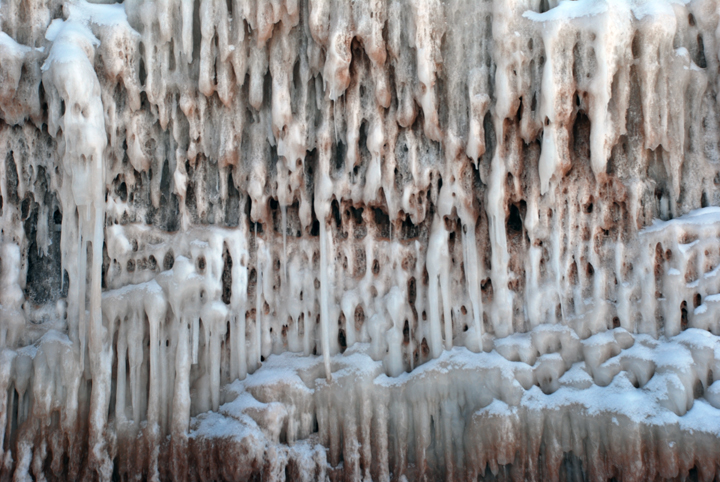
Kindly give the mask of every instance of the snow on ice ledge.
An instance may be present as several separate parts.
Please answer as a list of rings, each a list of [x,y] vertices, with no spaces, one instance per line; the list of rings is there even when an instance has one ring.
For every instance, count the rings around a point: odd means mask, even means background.
[[[218,411],[199,415],[191,421],[190,439],[239,444],[255,456],[269,449],[284,453],[280,459],[294,467],[305,467],[299,474],[302,480],[314,480],[328,469],[339,477],[387,479],[404,475],[412,479],[424,477],[474,479],[485,474],[486,463],[493,474],[501,470],[522,478],[522,474],[537,472],[541,479],[557,477],[566,451],[580,458],[590,479],[604,479],[621,474],[631,480],[643,480],[651,476],[674,477],[695,466],[707,477],[714,476],[714,464],[699,461],[718,457],[716,438],[720,436],[720,382],[708,386],[708,376],[720,368],[720,339],[704,330],[690,329],[672,338],[632,335],[620,327],[580,341],[569,328],[543,326],[529,333],[532,343],[525,344],[520,334],[496,341],[502,352],[475,353],[458,346],[410,372],[392,378],[384,374],[382,364],[368,356],[369,346],[362,343],[332,358],[333,382],[322,377],[322,360],[289,353],[271,356],[257,372],[224,388],[225,402]],[[676,444],[685,448],[681,453],[645,452],[643,447],[658,436],[671,448]],[[515,352],[507,352],[509,338],[518,338]],[[547,462],[541,467],[523,467],[534,460]],[[520,362],[519,358],[535,358],[534,363]],[[626,465],[639,458],[644,464]],[[315,413],[318,427],[312,428]]]

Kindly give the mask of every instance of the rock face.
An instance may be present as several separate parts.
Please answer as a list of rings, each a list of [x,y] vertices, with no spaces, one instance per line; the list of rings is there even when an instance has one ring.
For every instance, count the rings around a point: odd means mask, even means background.
[[[365,0],[127,0],[119,5],[81,0],[1,0],[0,5],[0,480],[410,480],[433,479],[572,480],[720,479],[720,207],[720,16],[718,0]]]

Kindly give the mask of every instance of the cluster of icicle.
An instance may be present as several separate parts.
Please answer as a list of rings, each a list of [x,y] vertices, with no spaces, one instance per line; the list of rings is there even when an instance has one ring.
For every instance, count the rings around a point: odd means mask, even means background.
[[[513,480],[576,478],[639,480],[697,475],[702,481],[720,477],[720,213],[719,74],[720,4],[715,0],[371,0],[126,0],[121,4],[75,0],[3,0],[0,4],[0,480],[152,479],[159,480],[325,479],[380,480],[497,477]]]

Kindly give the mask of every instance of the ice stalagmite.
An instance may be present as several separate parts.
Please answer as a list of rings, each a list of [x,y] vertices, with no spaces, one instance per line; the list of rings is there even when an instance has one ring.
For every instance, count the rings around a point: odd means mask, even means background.
[[[335,0],[0,0],[0,480],[609,480],[720,479],[720,53],[720,5],[717,0]]]

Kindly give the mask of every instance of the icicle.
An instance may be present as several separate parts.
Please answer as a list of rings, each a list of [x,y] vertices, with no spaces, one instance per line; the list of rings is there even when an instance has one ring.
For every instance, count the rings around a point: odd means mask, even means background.
[[[504,160],[499,153],[500,146],[493,155],[488,189],[486,194],[487,202],[486,208],[488,220],[492,255],[492,279],[494,295],[491,318],[496,336],[501,337],[507,336],[513,332],[512,323],[512,294],[508,288],[508,273],[507,269],[509,256],[507,246],[507,241],[505,225],[506,208],[504,204],[505,196],[505,187],[507,171]],[[499,125],[496,129],[498,142],[502,141],[504,135]]]
[[[255,229],[257,252],[257,264],[256,303],[255,307],[256,311],[255,326],[256,348],[256,367],[261,367],[262,351],[263,310],[262,296],[263,294],[263,252],[261,246],[261,241],[257,236],[257,223]]]
[[[438,282],[438,278],[441,274],[445,266],[449,261],[447,251],[447,238],[448,234],[444,226],[442,219],[436,214],[433,220],[427,254],[427,259],[426,264],[429,277],[428,294],[430,334],[428,341],[430,345],[431,354],[433,358],[439,357],[442,351],[442,339],[439,307],[440,297]],[[449,311],[449,300],[443,300],[444,305],[448,305]],[[446,324],[452,323],[448,318]]]
[[[618,292],[617,299],[617,312],[620,323],[620,326],[632,333],[635,332],[635,320],[631,319],[630,310],[630,293],[631,289],[625,279],[623,274],[624,248],[624,244],[619,238],[615,243],[615,247],[614,251],[615,257],[615,275],[617,279]]]
[[[116,403],[115,414],[119,424],[123,424],[126,420],[125,401],[126,403],[126,389],[127,379],[126,375],[127,337],[127,327],[125,321],[120,319],[118,330],[117,353],[117,369],[116,388]]]
[[[286,214],[287,208],[285,204],[281,204],[282,226],[283,245],[282,268],[282,285],[284,290],[287,290],[287,225]]]
[[[399,376],[404,370],[401,351],[403,335],[402,336],[405,301],[402,291],[395,285],[385,297],[386,305],[393,324],[385,335],[387,342],[388,352],[385,358],[385,363],[387,367],[387,371],[390,376]]]
[[[244,310],[244,306],[240,308],[236,320],[237,325],[238,351],[238,378],[243,379],[247,374],[247,361],[246,336],[246,319]]]
[[[77,286],[77,298],[75,302],[78,310],[77,314],[78,324],[78,335],[80,343],[80,358],[81,366],[83,366],[87,342],[86,313],[86,284],[87,270],[86,266],[87,260],[85,245],[83,238],[82,222],[80,222],[78,232],[77,265],[77,274],[75,278]]]
[[[471,304],[474,334],[477,338],[477,351],[482,350],[482,335],[483,331],[482,324],[482,301],[479,283],[479,279],[477,253],[477,245],[475,233],[475,224],[471,219],[463,224],[462,231],[462,236],[464,264],[468,294]]]
[[[160,337],[161,325],[166,317],[167,309],[167,303],[161,287],[153,280],[147,286],[143,293],[143,304],[144,312],[147,317],[149,336],[149,360],[150,370],[148,384],[147,422],[150,430],[150,446],[153,451],[150,466],[150,478],[159,479],[158,467],[159,443],[162,432],[164,406],[163,397],[166,392],[164,385],[165,377],[160,375],[166,373],[161,364],[161,351],[164,345]]]
[[[10,433],[6,434],[6,430],[12,430],[12,425],[8,426],[7,422],[13,420],[9,416],[12,412],[13,407],[12,394],[8,389],[12,380],[11,378],[13,365],[13,362],[17,355],[15,351],[8,349],[0,349],[0,440],[10,440]],[[5,460],[4,453],[4,444],[0,444],[0,460]]]
[[[200,317],[194,316],[192,322],[192,332],[191,336],[192,340],[191,356],[193,365],[198,364],[199,340],[199,333]]]
[[[172,428],[173,436],[180,437],[179,441],[186,437],[190,418],[190,377],[191,359],[188,338],[189,327],[187,319],[181,318],[178,331],[178,341],[177,350],[175,356],[175,373],[176,371],[172,414]]]
[[[330,361],[329,316],[329,282],[327,272],[329,262],[327,251],[327,233],[325,220],[324,218],[319,222],[320,228],[319,232],[320,240],[320,293],[321,343],[326,377],[329,383],[332,379],[332,375]]]
[[[226,330],[227,309],[221,301],[216,301],[208,306],[206,316],[208,325],[209,339],[206,343],[208,353],[210,359],[208,368],[211,381],[211,394],[212,410],[217,411],[220,404],[220,379],[221,367],[220,362],[221,350],[220,341],[224,338]]]
[[[142,397],[143,395],[141,390],[142,376],[140,372],[143,362],[144,337],[143,328],[141,324],[140,314],[134,309],[129,321],[128,344],[128,359],[130,367],[130,377],[131,399],[133,414],[133,418],[136,425],[140,423],[142,412]]]

